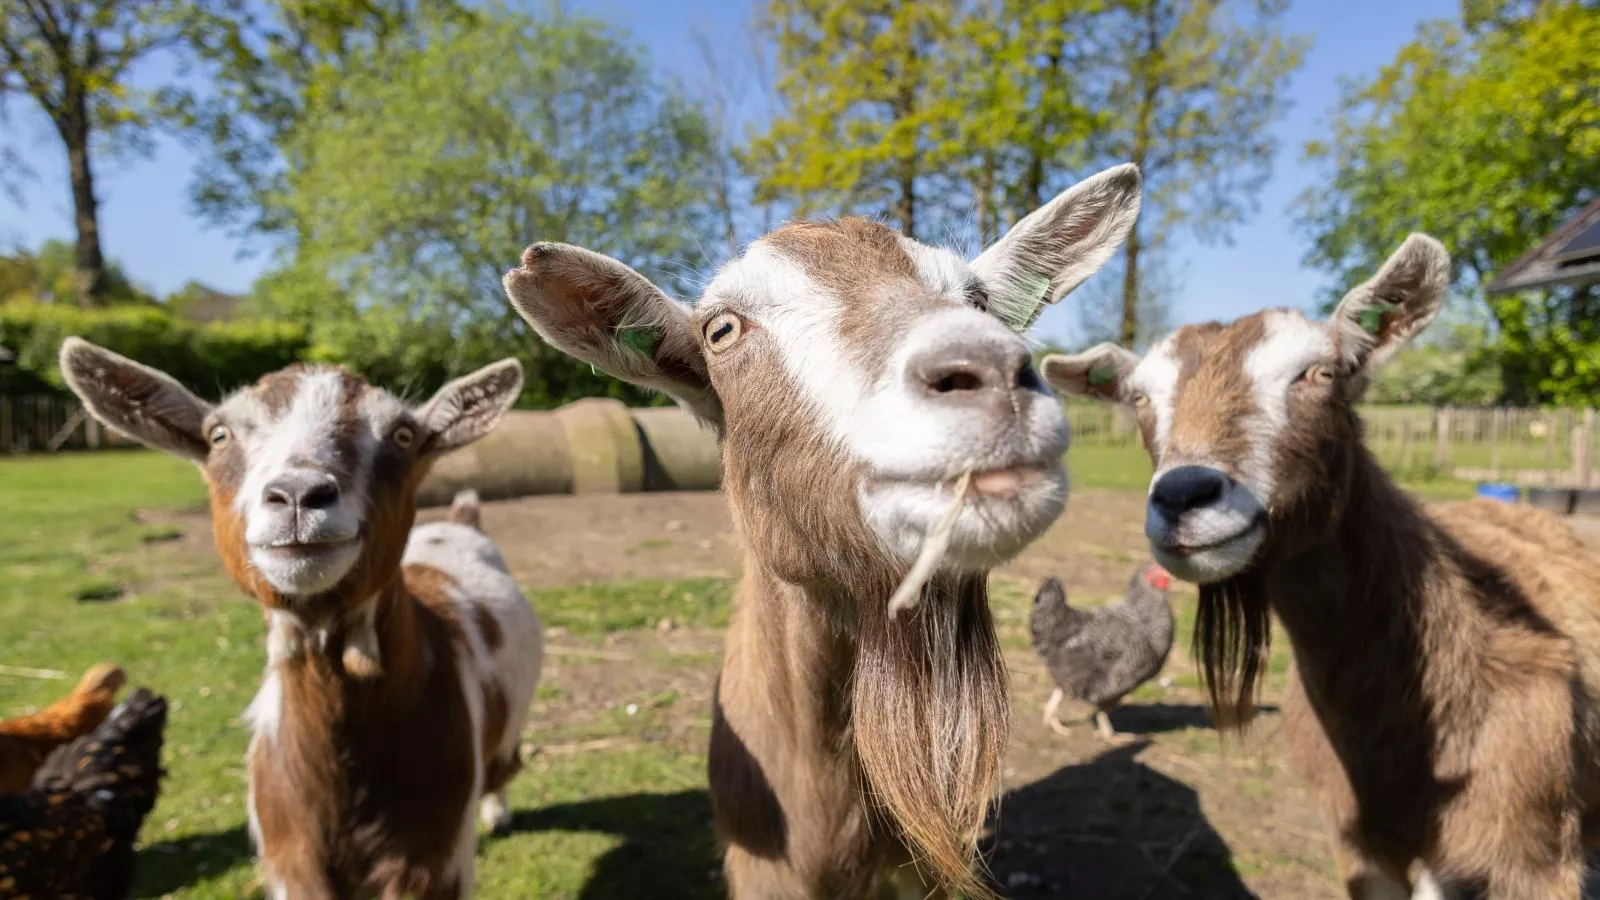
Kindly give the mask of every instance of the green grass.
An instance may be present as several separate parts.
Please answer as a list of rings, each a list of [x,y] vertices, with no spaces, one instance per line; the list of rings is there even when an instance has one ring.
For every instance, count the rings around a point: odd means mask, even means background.
[[[531,593],[530,598],[546,627],[562,627],[579,634],[602,634],[617,631],[655,627],[666,617],[677,626],[722,627],[727,624],[733,586],[725,580],[701,578],[674,582],[651,581],[593,584],[543,590]]]

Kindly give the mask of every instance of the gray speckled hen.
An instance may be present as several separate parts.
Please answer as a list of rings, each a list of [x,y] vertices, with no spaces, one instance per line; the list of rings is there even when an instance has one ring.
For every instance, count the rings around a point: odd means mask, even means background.
[[[1170,651],[1173,635],[1173,618],[1167,595],[1171,577],[1162,567],[1150,562],[1135,574],[1124,600],[1111,606],[1089,609],[1070,608],[1058,578],[1046,579],[1036,596],[1030,620],[1032,643],[1058,686],[1044,709],[1044,722],[1059,733],[1068,733],[1056,715],[1064,693],[1095,707],[1096,734],[1108,741],[1114,738],[1108,714],[1125,695],[1160,672]]]

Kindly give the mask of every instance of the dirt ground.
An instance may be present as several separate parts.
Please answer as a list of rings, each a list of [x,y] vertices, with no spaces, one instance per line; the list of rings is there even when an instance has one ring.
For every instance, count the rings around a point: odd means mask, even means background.
[[[1039,715],[1053,685],[1025,639],[1028,601],[1041,578],[1057,574],[1076,598],[1098,600],[1119,596],[1135,568],[1146,559],[1140,495],[1087,489],[1074,494],[1067,515],[1023,555],[995,573],[995,607],[1012,677],[1014,723],[997,828],[988,857],[998,888],[1007,897],[1159,898],[1343,898],[1320,815],[1307,789],[1287,766],[1274,683],[1265,694],[1263,712],[1245,737],[1224,740],[1209,726],[1181,633],[1162,678],[1112,717],[1129,742],[1108,748],[1082,724],[1063,737],[1043,726]],[[530,737],[543,754],[604,753],[650,741],[703,753],[721,641],[719,630],[679,628],[618,633],[598,642],[554,629]],[[500,543],[518,581],[533,589],[592,582],[738,576],[740,548],[720,493],[539,497],[484,505],[484,529]],[[672,697],[654,732],[642,736],[607,736],[621,697]],[[204,540],[203,515],[179,516],[184,541]],[[1600,546],[1600,522],[1581,526]],[[1179,588],[1174,603],[1193,603]]]

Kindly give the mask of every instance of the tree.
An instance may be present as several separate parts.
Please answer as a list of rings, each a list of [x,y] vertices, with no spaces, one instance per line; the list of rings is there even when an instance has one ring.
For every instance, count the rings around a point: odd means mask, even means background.
[[[161,49],[177,45],[180,35],[177,3],[166,0],[0,0],[0,103],[12,95],[27,95],[52,123],[66,151],[77,239],[75,248],[76,294],[84,305],[102,305],[108,297],[107,268],[101,245],[92,153],[96,147],[140,146],[139,138],[151,121],[151,95],[133,89],[127,78],[135,64]]]
[[[287,192],[285,150],[300,137],[315,84],[331,82],[353,67],[366,64],[369,55],[412,39],[427,20],[469,21],[472,17],[457,0],[222,0],[197,9],[185,32],[211,90],[204,98],[185,97],[181,120],[203,156],[190,192],[199,214],[240,234],[257,234],[293,242],[293,216],[283,204]]]
[[[580,244],[620,258],[669,283],[700,268],[699,247],[715,241],[712,137],[705,118],[675,92],[660,88],[642,56],[605,24],[551,7],[538,17],[495,8],[468,19],[434,16],[402,40],[352,51],[342,67],[328,67],[308,84],[306,106],[284,149],[282,210],[295,241],[280,268],[258,286],[258,299],[280,316],[312,326],[314,355],[346,362],[382,381],[430,387],[456,372],[513,352],[530,363],[527,400],[546,404],[576,394],[622,390],[560,354],[541,350],[507,306],[499,280],[530,242],[547,239]]]
[[[945,82],[952,86],[955,118],[950,127],[953,146],[943,152],[965,162],[964,178],[972,195],[972,213],[979,245],[998,237],[1005,227],[1048,201],[1084,163],[1090,138],[1102,117],[1084,107],[1087,91],[1077,74],[1085,68],[1088,34],[1099,7],[1097,0],[987,0],[966,11],[944,56]]]
[[[1474,0],[1466,5],[1467,23],[1430,22],[1375,76],[1347,86],[1334,113],[1330,138],[1307,144],[1304,155],[1326,176],[1297,201],[1298,225],[1313,242],[1307,262],[1331,274],[1333,297],[1367,276],[1411,230],[1426,231],[1452,249],[1458,302],[1486,312],[1492,321],[1493,354],[1501,373],[1503,402],[1589,402],[1600,389],[1600,298],[1594,290],[1565,288],[1486,299],[1482,286],[1600,192],[1600,89],[1600,8],[1577,2],[1499,3]]]
[[[1139,293],[1136,305],[1137,330],[1131,342],[1123,336],[1125,300],[1123,282],[1117,277],[1127,264],[1127,257],[1114,257],[1104,270],[1104,277],[1089,280],[1075,293],[1078,325],[1075,341],[1077,349],[1086,349],[1102,342],[1116,342],[1141,352],[1177,327],[1176,302],[1182,293],[1181,266],[1171,253],[1166,242],[1157,237],[1147,242],[1140,260],[1141,271],[1137,281]]]
[[[765,132],[751,139],[745,164],[757,174],[757,202],[779,197],[792,198],[801,214],[821,203],[856,211],[889,212],[908,236],[929,230],[931,186],[945,175],[954,147],[948,137],[959,115],[941,60],[958,25],[959,0],[925,0],[913,4],[884,0],[768,0],[761,24],[777,45],[779,74],[777,87],[782,103]]]
[[[76,268],[75,248],[70,244],[57,240],[46,240],[36,254],[21,250],[12,255],[0,256],[0,303],[11,302],[57,304],[77,304],[80,298],[81,279]],[[103,265],[102,288],[102,302],[108,306],[149,305],[155,302],[154,298],[134,286],[118,263],[108,259]]]
[[[1305,41],[1283,35],[1280,24],[1286,0],[1254,0],[1229,4],[1216,0],[1116,0],[1096,22],[1092,32],[1100,42],[1097,106],[1107,117],[1095,138],[1100,158],[1108,162],[1135,161],[1144,174],[1145,212],[1126,242],[1119,340],[1130,345],[1139,338],[1141,254],[1151,233],[1168,235],[1186,226],[1203,240],[1227,239],[1229,229],[1253,210],[1254,197],[1269,175],[1275,143],[1267,127],[1286,109],[1286,80],[1304,59]]]

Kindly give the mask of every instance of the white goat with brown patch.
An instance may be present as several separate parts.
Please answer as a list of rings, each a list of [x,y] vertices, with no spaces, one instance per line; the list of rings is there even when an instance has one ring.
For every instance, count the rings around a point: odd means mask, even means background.
[[[69,385],[98,419],[140,441],[198,464],[209,488],[215,544],[229,573],[264,609],[268,629],[266,677],[247,715],[255,733],[248,753],[250,828],[272,898],[333,898],[378,893],[385,897],[462,898],[472,894],[477,816],[493,828],[509,823],[504,786],[519,767],[518,742],[543,660],[541,626],[494,546],[476,527],[476,497],[461,497],[450,521],[413,527],[416,490],[435,458],[488,434],[521,389],[521,368],[514,360],[499,363],[447,385],[416,410],[338,368],[296,366],[270,375],[213,407],[166,375],[76,338],[62,346],[60,366]]]
[[[1584,843],[1600,824],[1600,565],[1561,522],[1537,510],[1479,501],[1426,511],[1395,485],[1364,446],[1356,405],[1376,370],[1434,318],[1445,299],[1450,259],[1436,240],[1413,234],[1373,278],[1346,295],[1328,323],[1313,322],[1295,310],[1267,310],[1230,323],[1184,327],[1141,358],[1112,345],[1044,361],[1044,376],[1060,390],[1132,406],[1155,467],[1145,529],[1157,559],[1177,576],[1201,585],[1196,654],[1223,720],[1247,719],[1274,612],[1289,635],[1297,665],[1284,702],[1285,728],[1296,767],[1312,782],[1336,831],[1338,863],[1350,897],[1360,900],[1458,894],[1494,898],[1578,898],[1584,870]]]
[[[733,894],[742,898],[855,898],[877,896],[889,867],[899,867],[901,885],[920,897],[939,884],[988,895],[971,868],[1007,734],[1007,683],[985,593],[987,570],[1020,551],[1058,516],[1065,500],[1066,425],[1059,404],[1036,375],[1023,337],[1044,303],[1058,301],[1101,266],[1130,229],[1140,204],[1138,171],[1126,165],[1065,191],[970,263],[863,219],[791,224],[763,237],[721,270],[691,313],[623,263],[574,246],[536,243],[505,280],[513,306],[554,346],[620,378],[669,393],[721,431],[726,492],[748,552],[717,691],[709,764],[713,810]],[[953,501],[950,485],[971,472],[972,495],[951,525],[947,555],[913,608],[893,616],[888,601]]]

